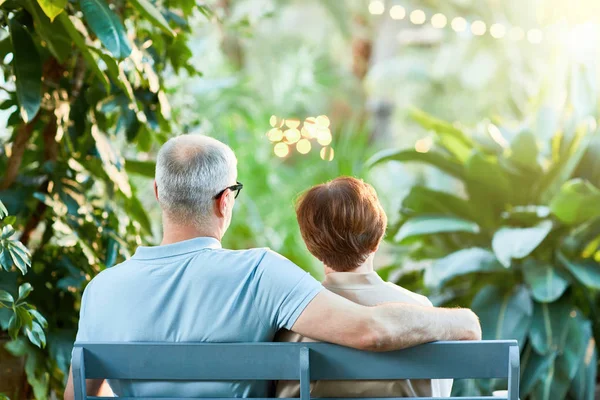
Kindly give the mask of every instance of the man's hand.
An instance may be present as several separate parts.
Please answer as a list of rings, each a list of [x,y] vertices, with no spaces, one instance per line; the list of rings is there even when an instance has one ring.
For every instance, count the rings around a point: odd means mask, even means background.
[[[113,394],[103,393],[102,388],[104,381],[103,379],[99,379],[93,380],[88,379],[86,382],[87,396],[105,396]],[[70,368],[67,383],[64,394],[64,400],[74,400],[74,394],[73,375],[72,368]]]
[[[469,309],[452,309],[431,307],[400,303],[388,303],[373,307],[361,306],[324,289],[311,302],[305,309],[292,328],[293,331],[310,338],[365,350],[384,351],[400,349],[434,341],[447,340],[481,340],[481,330],[477,316]]]

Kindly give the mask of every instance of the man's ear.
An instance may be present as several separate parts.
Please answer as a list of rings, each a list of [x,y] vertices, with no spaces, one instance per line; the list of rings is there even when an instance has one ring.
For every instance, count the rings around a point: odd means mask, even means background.
[[[159,198],[158,195],[158,187],[155,179],[154,181],[154,189],[155,197],[157,200],[157,202]]]
[[[229,195],[231,191],[227,188],[224,193],[216,200],[216,211],[218,216],[220,217],[224,217],[227,213],[227,209],[229,205]]]

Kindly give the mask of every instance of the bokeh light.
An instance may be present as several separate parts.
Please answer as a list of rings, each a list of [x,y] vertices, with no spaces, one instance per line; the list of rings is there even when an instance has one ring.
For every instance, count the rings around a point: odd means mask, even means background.
[[[282,140],[283,138],[283,132],[278,128],[274,128],[270,130],[269,130],[267,134],[268,139],[273,142],[278,142]]]
[[[301,137],[301,134],[299,130],[295,128],[290,128],[283,132],[284,136],[284,142],[288,144],[293,144],[299,141]]]
[[[323,147],[320,152],[320,158],[326,161],[332,161],[334,158],[334,152],[333,148],[329,147]]]
[[[316,117],[315,121],[316,125],[321,126],[319,127],[324,127],[326,128],[330,126],[330,122],[329,118],[325,115],[321,115],[317,117]]]
[[[300,120],[293,118],[291,119],[286,119],[285,122],[286,126],[293,129],[298,128],[300,124]]]
[[[328,129],[329,128],[319,127],[317,131],[317,140],[320,145],[325,146],[329,145],[332,141],[332,136],[330,130]]]
[[[289,146],[287,144],[280,142],[281,143],[277,143],[274,147],[274,152],[277,157],[283,158],[287,156],[290,152]]]
[[[474,35],[479,36],[481,36],[485,34],[487,29],[486,23],[480,20],[475,20],[471,25],[471,31]]]
[[[411,11],[410,18],[410,20],[413,24],[420,25],[425,23],[427,18],[426,17],[425,11],[418,9]]]
[[[447,17],[443,14],[439,13],[435,13],[431,18],[431,23],[434,28],[440,29],[444,28],[447,24]]]
[[[299,140],[296,146],[297,151],[301,154],[306,154],[310,152],[312,147],[311,142],[307,139],[302,138],[304,139]]]
[[[406,11],[405,8],[400,5],[393,5],[390,10],[390,14],[391,18],[395,20],[399,20],[404,19],[406,15]]]
[[[384,5],[383,1],[377,0],[372,0],[369,4],[368,8],[370,13],[374,15],[380,15],[384,13],[385,9],[385,5]]]
[[[495,23],[491,25],[489,30],[490,34],[493,38],[500,39],[506,36],[506,27],[503,25],[499,23]]]
[[[423,138],[416,141],[415,146],[415,150],[420,153],[427,153],[431,148],[433,144],[433,142],[432,138],[428,137],[427,138]]]
[[[452,29],[457,32],[462,32],[466,30],[467,26],[467,22],[464,18],[460,17],[457,17],[452,20],[451,25]]]

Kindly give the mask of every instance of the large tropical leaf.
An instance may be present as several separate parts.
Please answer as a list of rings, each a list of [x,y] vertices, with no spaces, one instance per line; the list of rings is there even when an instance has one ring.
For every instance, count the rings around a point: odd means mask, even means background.
[[[505,227],[500,228],[494,235],[492,241],[492,247],[497,258],[506,267],[510,267],[512,259],[522,259],[529,255],[534,250],[538,247],[551,231],[553,226],[552,221],[546,220],[532,227],[527,228]]]
[[[538,151],[539,151],[535,135],[531,131],[524,130],[515,136],[511,143],[509,148],[505,152],[506,158],[512,163],[528,171],[537,171],[542,170],[537,161]]]
[[[60,14],[64,9],[68,1],[69,0],[37,0],[37,1],[41,8],[51,21],[54,21],[54,18]]]
[[[538,385],[542,378],[546,376],[550,368],[553,364],[557,355],[556,352],[544,355],[539,354],[533,350],[532,346],[527,346],[522,357],[521,364],[520,398],[524,398]]]
[[[474,298],[472,304],[473,311],[479,316],[482,328],[483,338],[491,340],[510,339],[516,339],[521,347],[523,345],[531,323],[531,317],[533,313],[532,301],[528,289],[523,285],[515,287],[507,291],[497,286],[489,285],[483,288]]]
[[[555,359],[534,389],[533,394],[536,399],[546,400],[561,399],[565,397],[585,355],[591,336],[591,324],[582,315],[580,311],[574,308],[568,303],[561,301],[553,303],[536,303],[533,320],[530,332],[531,343],[535,351],[542,355],[556,354]]]
[[[472,220],[475,213],[472,206],[466,200],[449,193],[431,189],[424,186],[417,185],[412,187],[408,195],[403,199],[402,208],[411,213],[418,214],[440,214],[449,215]]]
[[[504,171],[495,158],[487,156],[479,152],[474,152],[466,163],[466,176],[467,187],[469,194],[474,196],[483,201],[483,199],[490,199],[505,203],[512,197],[512,186],[508,174]]]
[[[32,15],[35,25],[36,32],[42,39],[46,43],[48,48],[54,57],[62,64],[67,60],[72,53],[72,42],[64,27],[60,22],[54,23],[51,20],[40,7],[42,0],[39,3],[34,0],[24,0],[24,4],[28,12]],[[55,3],[50,1],[46,1],[46,3]]]
[[[110,83],[107,77],[101,69],[100,69],[96,60],[92,55],[82,36],[66,13],[61,13],[58,17],[58,21],[64,26],[65,30],[79,50],[85,60],[87,65],[98,78],[108,93],[110,93]]]
[[[461,162],[465,162],[471,154],[473,147],[473,141],[461,130],[452,124],[434,117],[418,109],[411,109],[410,114],[411,118],[417,122],[425,129],[432,131],[436,134],[438,143],[452,154]]]
[[[480,232],[479,226],[474,222],[459,218],[441,215],[423,215],[408,219],[401,227],[395,236],[394,241],[401,242],[406,239],[418,236],[437,234],[441,233],[462,232],[476,234]]]
[[[105,47],[112,53],[114,57],[121,59],[127,57],[131,53],[132,48],[123,25],[119,18],[108,6],[104,0],[80,0],[81,9],[88,25],[100,40]]]
[[[138,174],[150,178],[154,178],[155,176],[156,162],[152,161],[142,161],[127,159],[125,163],[125,168],[128,173],[133,174]]]
[[[542,194],[542,200],[549,202],[561,188],[565,182],[570,179],[579,164],[592,140],[599,135],[596,122],[593,118],[589,118],[579,124],[571,140],[565,146],[555,145],[557,149],[566,148],[553,157],[556,158],[548,171],[541,180],[538,187],[538,191]],[[564,134],[559,134],[555,140],[562,144],[568,141]]]
[[[168,23],[164,17],[156,7],[147,0],[132,0],[131,2],[134,7],[147,19],[166,33],[171,36],[175,36],[175,32],[171,29]]]
[[[547,263],[543,263],[532,259],[527,259],[523,266],[523,272],[525,281],[530,287],[534,299],[540,302],[552,302],[558,299],[562,295],[569,285],[569,281],[563,272],[559,270],[552,265]]]
[[[41,105],[42,95],[42,67],[40,57],[36,47],[30,35],[24,27],[14,17],[10,21],[11,38],[14,54],[13,68],[16,79],[16,89],[21,118],[26,122],[31,121],[39,111]]]
[[[594,218],[600,216],[600,190],[588,182],[580,179],[574,179],[565,183],[551,201],[550,206],[552,212],[558,219],[567,224],[576,225]]]
[[[457,251],[441,259],[436,260],[435,263],[425,270],[424,280],[426,285],[430,287],[441,287],[450,280],[458,276],[476,272],[490,272],[503,270],[502,266],[497,260],[494,254],[488,250],[480,248],[470,248]]]
[[[461,164],[451,159],[443,153],[433,150],[426,152],[419,152],[413,149],[400,150],[390,149],[377,153],[367,161],[367,167],[372,167],[378,164],[389,161],[410,162],[419,162],[433,166],[448,174],[460,179],[464,179],[464,169]]]
[[[576,400],[594,400],[596,392],[596,384],[598,361],[596,345],[594,338],[591,338],[588,343],[584,356],[572,382],[570,389],[570,395]]]
[[[564,255],[561,251],[557,251],[557,258],[561,264],[571,272],[579,282],[585,286],[598,290],[600,290],[600,265],[592,259],[575,260],[571,260]]]

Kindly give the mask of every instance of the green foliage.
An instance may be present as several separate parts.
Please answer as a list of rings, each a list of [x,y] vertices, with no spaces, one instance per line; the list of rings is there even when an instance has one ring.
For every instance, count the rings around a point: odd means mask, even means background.
[[[167,71],[180,68],[192,76],[199,73],[191,63],[191,52],[187,46],[188,20],[198,7],[186,0],[115,2],[103,0],[25,0],[21,1],[0,1],[0,66],[9,96],[0,107],[11,113],[8,122],[9,133],[0,147],[0,214],[4,219],[0,227],[0,335],[15,338],[7,347],[14,354],[27,356],[26,373],[37,400],[62,396],[77,324],[82,292],[86,285],[96,274],[128,257],[138,245],[150,241],[154,235],[151,219],[141,201],[137,183],[128,173],[147,173],[152,167],[136,160],[127,163],[120,149],[127,146],[130,153],[148,152],[163,143],[172,132],[171,109],[164,77]]]
[[[559,132],[544,146],[532,131],[525,128],[506,137],[510,129],[492,129],[489,136],[497,145],[492,147],[479,139],[473,140],[456,126],[431,117],[420,111],[413,111],[416,121],[433,134],[433,146],[426,154],[408,150],[386,150],[374,156],[370,164],[393,161],[426,163],[455,178],[458,196],[415,185],[402,202],[400,223],[391,229],[398,231],[391,241],[404,245],[413,259],[432,258],[433,262],[424,272],[424,283],[432,293],[446,304],[469,304],[480,317],[484,339],[518,339],[522,352],[522,375],[521,398],[550,399],[592,399],[597,359],[594,348],[600,337],[600,322],[597,311],[600,300],[600,213],[598,209],[600,190],[575,174],[590,141],[598,135],[595,125],[588,120],[565,120],[565,130]],[[457,385],[456,393],[486,394],[498,384],[494,381]]]

